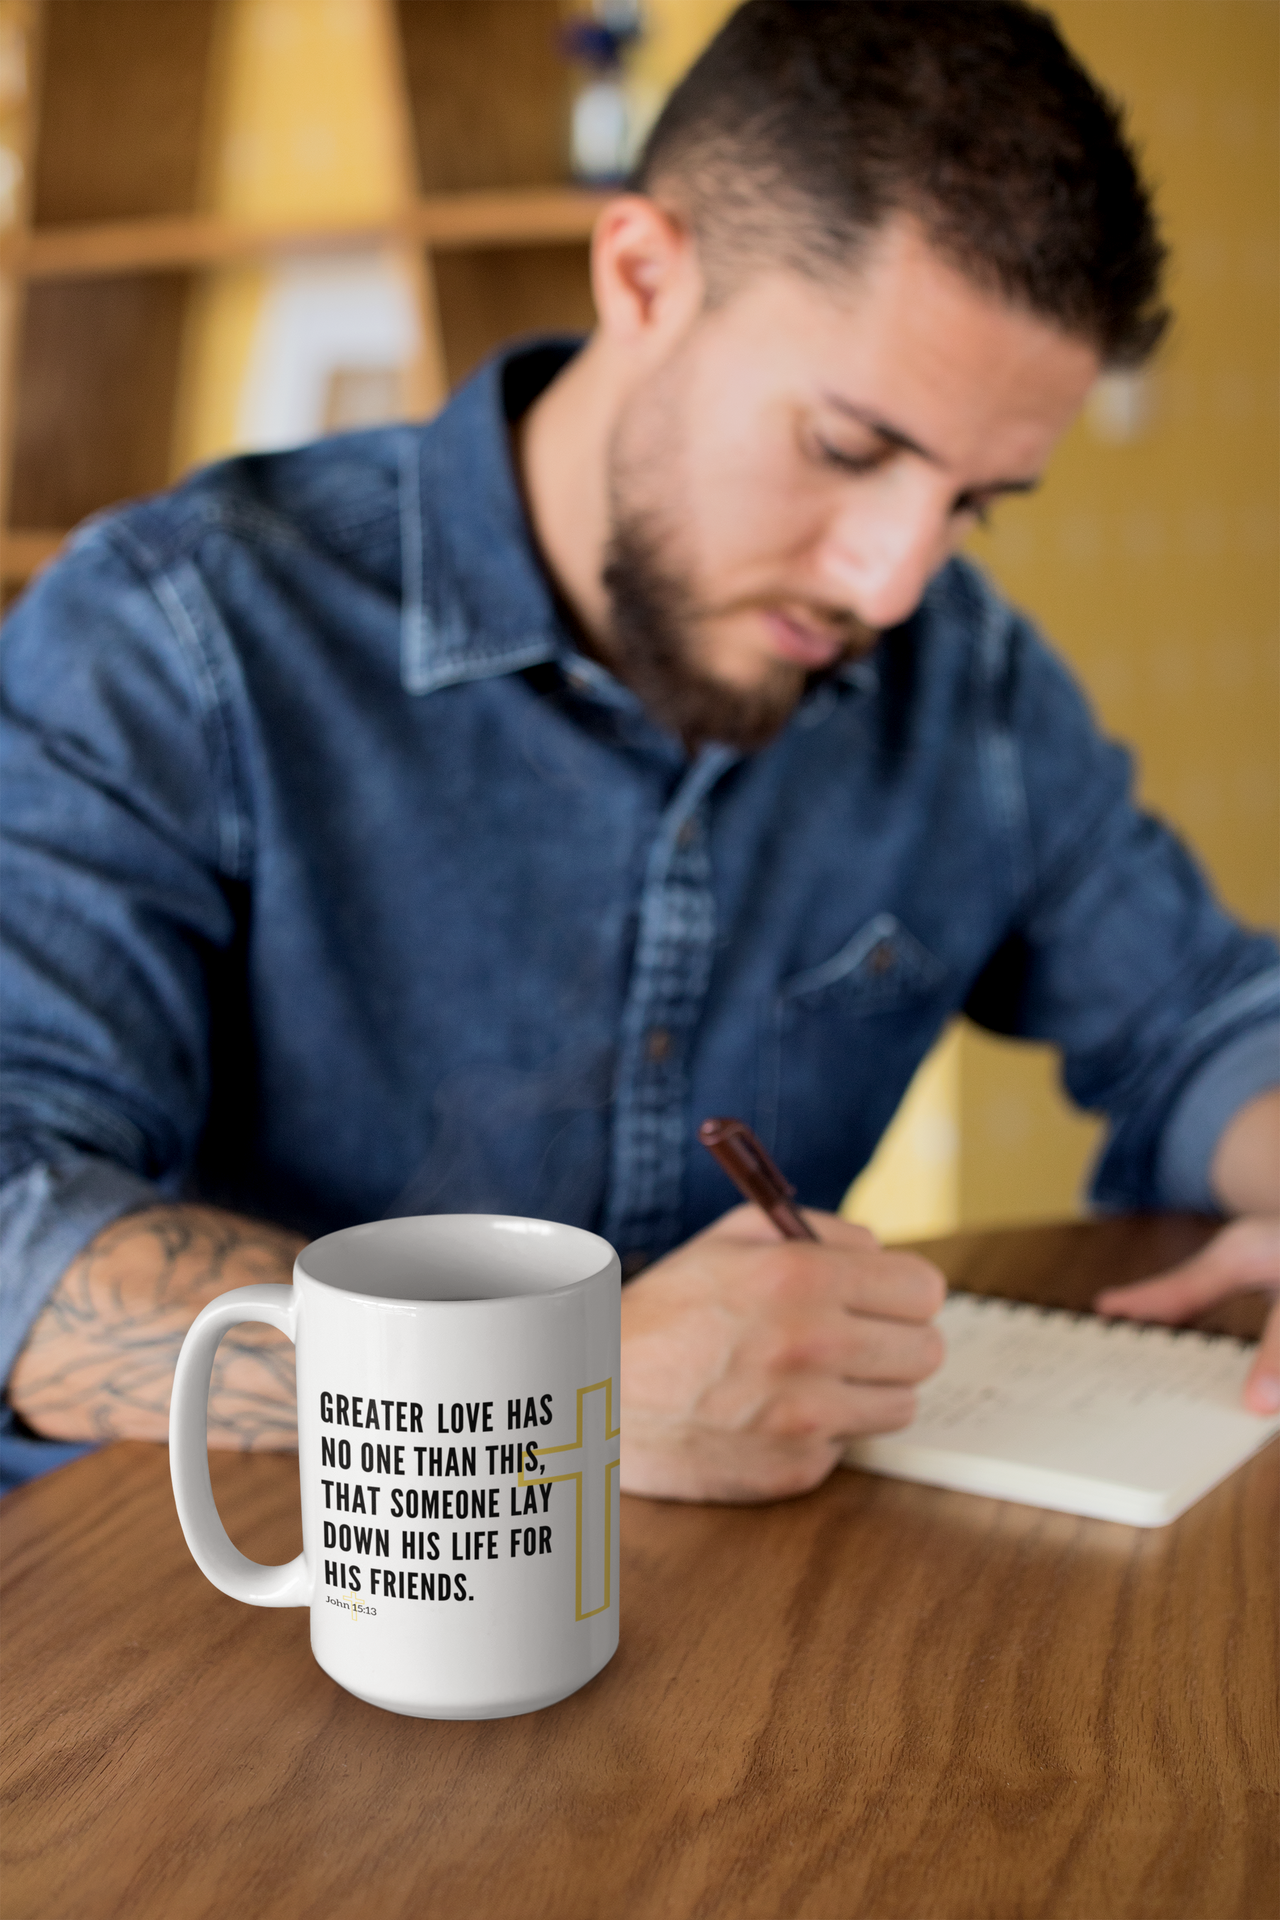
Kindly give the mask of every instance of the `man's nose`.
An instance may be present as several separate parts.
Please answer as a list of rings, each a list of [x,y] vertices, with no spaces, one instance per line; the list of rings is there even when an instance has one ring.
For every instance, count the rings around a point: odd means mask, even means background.
[[[871,628],[882,631],[905,620],[917,607],[930,577],[949,552],[950,524],[946,503],[925,491],[909,494],[895,492],[875,503],[863,497],[849,500],[828,526],[818,556],[824,593]]]

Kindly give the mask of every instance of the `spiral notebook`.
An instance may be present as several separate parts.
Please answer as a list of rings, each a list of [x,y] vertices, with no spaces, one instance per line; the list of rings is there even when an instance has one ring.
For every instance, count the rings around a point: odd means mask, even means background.
[[[1143,1527],[1171,1522],[1280,1431],[1280,1415],[1266,1419],[1244,1409],[1239,1399],[1255,1349],[1229,1336],[1102,1319],[990,1297],[953,1293],[936,1317],[949,1349],[943,1367],[920,1388],[917,1417],[907,1430],[849,1443],[843,1464],[905,1479]]]

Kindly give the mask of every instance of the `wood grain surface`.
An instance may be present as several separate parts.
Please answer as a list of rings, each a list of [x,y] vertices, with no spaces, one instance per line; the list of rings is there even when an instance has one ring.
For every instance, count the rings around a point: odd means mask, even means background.
[[[54,1474],[4,1502],[3,1911],[7,1920],[228,1916],[469,1920],[828,1916],[833,1920],[1271,1920],[1277,1911],[1275,1647],[1278,1447],[1274,1444],[1169,1528],[1148,1532],[840,1471],[812,1496],[753,1510],[623,1501],[622,1648],[580,1694],[544,1712],[495,1723],[431,1723],[381,1712],[345,1694],[311,1662],[304,1613],[242,1607],[206,1584],[177,1529],[163,1449],[120,1444]],[[1137,1276],[1197,1244],[1203,1223],[1123,1222],[952,1238],[929,1249],[953,1279],[971,1288],[1080,1305],[1103,1283]],[[213,1458],[215,1491],[237,1544],[263,1560],[298,1550],[296,1460],[258,1455]]]

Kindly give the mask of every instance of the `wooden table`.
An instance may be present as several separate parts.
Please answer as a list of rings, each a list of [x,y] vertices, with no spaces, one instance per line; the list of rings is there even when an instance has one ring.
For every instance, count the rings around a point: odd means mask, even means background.
[[[1171,1527],[1150,1533],[841,1471],[812,1496],[759,1509],[719,1509],[623,1501],[622,1649],[590,1687],[549,1711],[495,1723],[434,1723],[384,1714],[345,1694],[311,1662],[303,1612],[254,1610],[223,1597],[194,1568],[177,1526],[163,1449],[118,1444],[14,1494],[5,1504],[4,1917],[291,1920],[471,1920],[827,1916],[832,1920],[1273,1919],[1276,1912],[1276,1527],[1280,1448],[1273,1445]],[[1135,1277],[1196,1245],[1204,1223],[1165,1219],[959,1236],[930,1248],[953,1281],[972,1289],[1081,1305],[1103,1281]],[[215,1458],[214,1480],[224,1518],[246,1552],[278,1561],[299,1549],[295,1460],[259,1455]]]

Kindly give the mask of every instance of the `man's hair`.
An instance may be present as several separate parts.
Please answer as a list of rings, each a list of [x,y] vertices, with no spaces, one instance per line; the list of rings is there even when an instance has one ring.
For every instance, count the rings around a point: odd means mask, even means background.
[[[1017,0],[746,0],[674,90],[653,129],[630,183],[684,220],[697,243],[711,304],[718,304],[753,266],[781,263],[823,281],[856,268],[870,238],[895,214],[914,217],[932,246],[970,281],[1090,342],[1109,366],[1137,365],[1151,352],[1169,318],[1159,299],[1163,252],[1150,201],[1123,130],[1121,113],[1068,51],[1049,16]]]

